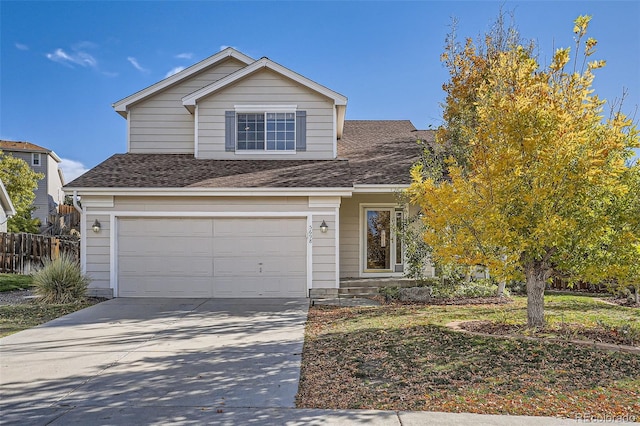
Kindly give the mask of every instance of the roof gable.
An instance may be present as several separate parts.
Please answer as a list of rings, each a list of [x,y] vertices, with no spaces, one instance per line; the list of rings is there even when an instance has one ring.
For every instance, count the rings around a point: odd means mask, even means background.
[[[269,69],[302,85],[333,100],[336,108],[337,116],[337,137],[339,140],[342,136],[346,112],[347,97],[336,92],[285,67],[265,57],[263,57],[241,69],[182,98],[183,105],[193,114],[198,101],[259,71],[265,69]]]
[[[112,105],[116,112],[126,118],[129,106],[153,95],[165,89],[189,78],[195,74],[201,72],[206,69],[212,67],[229,58],[234,58],[247,65],[256,62],[252,58],[232,48],[226,48],[220,52],[193,65],[144,89],[116,102]]]
[[[210,95],[217,91],[261,70],[267,68],[288,78],[333,100],[336,105],[346,105],[347,101],[346,97],[299,74],[294,72],[283,66],[272,61],[266,57],[258,60],[235,72],[182,98],[183,104],[190,112],[194,112],[196,103],[201,99]]]

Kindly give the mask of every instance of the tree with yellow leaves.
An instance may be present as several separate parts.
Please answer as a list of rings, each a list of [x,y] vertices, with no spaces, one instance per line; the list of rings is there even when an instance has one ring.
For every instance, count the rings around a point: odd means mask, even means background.
[[[633,272],[623,257],[602,256],[602,252],[629,253],[640,239],[637,228],[623,225],[630,212],[623,205],[638,196],[639,166],[629,164],[633,148],[640,146],[638,132],[629,119],[618,110],[605,120],[603,112],[605,102],[593,94],[594,71],[604,65],[603,61],[588,61],[595,51],[596,41],[591,38],[584,40],[591,17],[581,16],[576,19],[574,30],[578,47],[583,47],[584,65],[571,64],[570,49],[557,49],[550,65],[542,68],[529,48],[513,42],[491,55],[484,54],[469,40],[461,51],[449,50],[444,57],[452,78],[444,87],[448,95],[445,111],[463,104],[467,116],[457,124],[457,137],[468,145],[464,156],[449,155],[440,171],[437,161],[424,161],[412,170],[413,183],[408,191],[412,201],[421,207],[426,228],[423,238],[432,248],[435,261],[471,265],[485,265],[496,279],[525,279],[528,299],[527,320],[529,327],[544,326],[544,284],[557,273],[569,273],[576,279],[600,280],[625,271]],[[447,144],[446,129],[438,134],[436,144]],[[624,238],[618,233],[627,228]]]

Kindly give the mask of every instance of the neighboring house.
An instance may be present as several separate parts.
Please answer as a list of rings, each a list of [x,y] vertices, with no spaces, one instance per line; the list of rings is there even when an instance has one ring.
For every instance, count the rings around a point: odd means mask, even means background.
[[[62,172],[58,165],[62,160],[52,151],[29,142],[0,140],[0,150],[5,154],[9,154],[16,158],[20,158],[27,162],[35,172],[44,174],[44,178],[38,181],[38,186],[35,192],[36,197],[33,204],[36,208],[31,217],[40,219],[41,224],[44,228],[47,225],[49,214],[55,214],[57,206],[64,202],[64,194],[61,187],[65,184]]]
[[[92,294],[121,297],[301,297],[336,293],[342,278],[402,277],[404,265],[403,247],[394,234],[395,223],[408,213],[408,206],[399,203],[398,192],[410,183],[409,167],[419,158],[420,148],[415,140],[433,138],[432,132],[417,131],[410,121],[345,121],[347,98],[266,58],[254,60],[230,47],[174,75],[113,104],[115,110],[127,120],[128,153],[113,156],[65,186],[65,192],[82,198],[82,264],[93,280],[89,288]]]
[[[10,199],[2,180],[0,180],[0,232],[7,232],[7,220],[16,213],[13,205]]]

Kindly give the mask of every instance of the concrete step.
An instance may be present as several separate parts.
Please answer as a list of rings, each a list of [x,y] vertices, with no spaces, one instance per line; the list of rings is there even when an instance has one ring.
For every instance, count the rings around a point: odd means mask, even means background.
[[[340,288],[370,287],[380,288],[381,287],[391,287],[395,286],[400,287],[411,287],[415,286],[415,280],[406,278],[356,278],[352,279],[344,279],[340,281]]]
[[[339,297],[344,297],[373,296],[378,295],[378,287],[372,286],[366,286],[368,287],[360,286],[354,287],[341,287],[338,291]]]

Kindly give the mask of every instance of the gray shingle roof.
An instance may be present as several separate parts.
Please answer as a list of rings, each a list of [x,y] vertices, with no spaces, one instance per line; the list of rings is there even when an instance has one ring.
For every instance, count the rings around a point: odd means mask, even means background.
[[[257,188],[263,187],[272,188],[290,188],[299,187],[320,188],[325,187],[342,188],[351,187],[352,181],[347,161],[339,160],[320,161],[270,160],[220,160],[196,159],[190,154],[129,154],[116,154],[71,182],[67,187],[147,188]]]
[[[351,120],[345,122],[343,138],[338,141],[338,160],[220,160],[196,159],[190,154],[116,154],[68,184],[65,188],[349,188],[356,184],[410,184],[409,169],[419,157],[420,149],[415,139],[434,135],[429,131],[417,132],[410,121],[373,121]]]
[[[410,174],[410,167],[420,158],[421,148],[417,142],[418,138],[429,143],[434,141],[434,132],[430,130],[417,130],[409,120],[349,120],[345,122],[343,137],[338,144],[338,156],[349,160],[351,171],[355,184],[407,184],[411,183]]]

